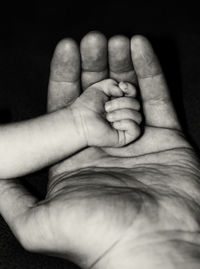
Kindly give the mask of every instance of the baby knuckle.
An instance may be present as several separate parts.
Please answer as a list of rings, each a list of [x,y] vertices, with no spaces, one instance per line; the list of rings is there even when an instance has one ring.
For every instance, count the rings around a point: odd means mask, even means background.
[[[118,99],[114,99],[111,103],[112,109],[116,109],[120,108],[119,101]]]
[[[106,80],[109,85],[116,85],[116,81],[113,79],[110,78]]]

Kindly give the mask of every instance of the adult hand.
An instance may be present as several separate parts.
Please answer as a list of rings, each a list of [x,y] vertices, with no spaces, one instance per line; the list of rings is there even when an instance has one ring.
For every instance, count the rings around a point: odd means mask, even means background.
[[[0,210],[25,248],[34,251],[39,251],[69,259],[76,263],[84,268],[142,268],[189,268],[197,268],[199,247],[200,242],[198,233],[199,229],[199,163],[191,147],[184,138],[170,99],[168,89],[156,57],[149,43],[144,37],[136,36],[132,38],[130,47],[128,38],[122,37],[112,37],[108,43],[108,54],[109,72],[107,68],[107,42],[104,36],[98,33],[90,33],[82,40],[80,53],[78,48],[73,40],[66,40],[58,45],[53,59],[49,91],[48,104],[49,111],[53,111],[73,102],[80,95],[81,85],[83,89],[95,82],[110,77],[119,81],[123,80],[135,83],[137,78],[142,99],[142,104],[145,121],[144,134],[138,141],[126,147],[117,149],[113,148],[88,148],[51,168],[47,198],[40,203],[25,193],[15,187],[11,188],[6,187],[1,199],[10,211],[4,210],[2,205]],[[80,84],[80,54],[82,58],[82,81]],[[15,212],[12,208],[15,201]]]

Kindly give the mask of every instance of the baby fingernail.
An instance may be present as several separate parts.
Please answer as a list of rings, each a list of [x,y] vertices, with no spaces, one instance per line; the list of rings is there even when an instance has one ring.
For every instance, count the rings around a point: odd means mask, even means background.
[[[106,103],[105,106],[105,110],[108,111],[111,109],[111,105],[108,103]]]
[[[106,116],[108,120],[111,120],[112,119],[112,115],[111,114],[107,114]]]
[[[107,120],[111,122],[114,122],[115,120],[115,114],[114,116],[112,112],[110,113],[108,113],[107,116]]]
[[[122,91],[126,91],[128,87],[127,83],[122,81],[122,82],[119,83],[119,87],[120,87]]]

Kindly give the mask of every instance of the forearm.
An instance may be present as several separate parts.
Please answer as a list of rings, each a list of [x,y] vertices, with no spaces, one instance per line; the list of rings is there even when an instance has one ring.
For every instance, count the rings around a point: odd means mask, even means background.
[[[86,146],[85,143],[84,138],[81,133],[77,130],[72,113],[70,109],[64,109],[53,113],[39,117],[35,119],[3,126],[0,127],[0,178],[10,178],[26,174],[42,168],[48,165],[50,165],[70,155]]]

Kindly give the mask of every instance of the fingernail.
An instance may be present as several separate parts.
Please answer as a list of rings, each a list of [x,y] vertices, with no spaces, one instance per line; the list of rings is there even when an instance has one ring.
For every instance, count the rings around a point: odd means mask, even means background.
[[[105,105],[105,110],[108,111],[112,108],[111,107],[110,103],[107,102]]]
[[[106,116],[108,120],[112,120],[113,118],[113,116],[111,114],[107,114]]]
[[[126,92],[128,87],[128,84],[125,82],[121,81],[119,84],[119,88],[120,87],[122,91]]]

